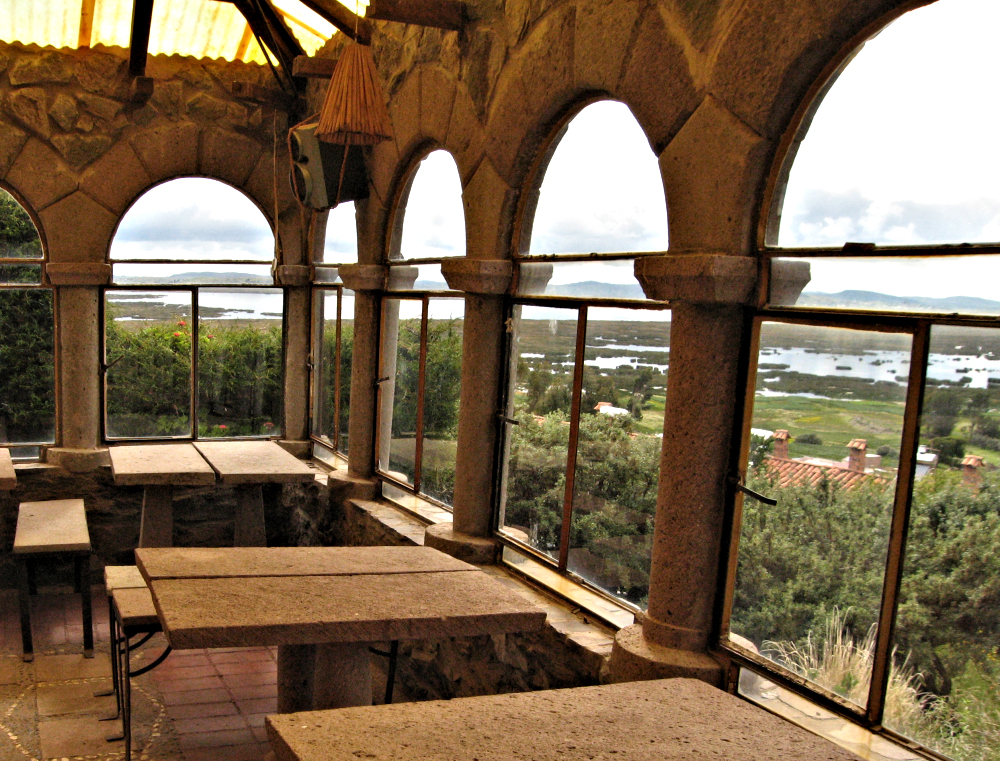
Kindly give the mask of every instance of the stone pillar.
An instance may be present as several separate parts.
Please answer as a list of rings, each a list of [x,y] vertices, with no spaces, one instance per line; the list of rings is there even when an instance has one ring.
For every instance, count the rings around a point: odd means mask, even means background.
[[[49,463],[59,465],[73,472],[85,472],[110,464],[107,451],[102,445],[100,420],[102,416],[100,388],[102,380],[100,351],[99,286],[110,283],[111,267],[106,264],[49,262],[46,269],[49,280],[56,290],[57,338],[57,353],[59,357],[58,412],[57,447],[49,448],[46,456]]]
[[[457,443],[453,523],[428,526],[424,543],[469,562],[491,563],[495,560],[496,544],[492,538],[492,500],[495,453],[500,430],[497,415],[505,361],[504,350],[505,329],[503,311],[503,297],[511,283],[513,269],[511,261],[456,259],[442,262],[442,271],[451,289],[466,291],[462,362],[462,378]]]
[[[348,473],[356,478],[369,479],[375,474],[376,381],[378,377],[379,305],[381,294],[385,287],[388,269],[385,265],[359,264],[340,266],[339,273],[345,287],[355,292],[354,338],[352,360],[351,403],[349,426]]]
[[[277,284],[287,287],[286,318],[284,357],[284,389],[282,446],[294,455],[304,458],[309,457],[312,450],[309,427],[309,367],[311,320],[311,280],[309,267],[304,265],[285,265],[276,267]]]
[[[616,637],[610,664],[611,681],[689,676],[722,685],[722,666],[708,655],[715,606],[722,592],[718,584],[736,395],[744,392],[737,385],[741,343],[745,334],[747,315],[745,307],[755,292],[757,261],[744,257],[713,255],[679,255],[637,259],[635,271],[648,297],[672,301],[671,351],[661,467],[652,556],[648,612],[639,623],[621,630]]]

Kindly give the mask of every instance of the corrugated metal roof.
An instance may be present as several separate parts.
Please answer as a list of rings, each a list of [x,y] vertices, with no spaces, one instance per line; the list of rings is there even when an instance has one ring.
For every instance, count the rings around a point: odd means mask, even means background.
[[[60,48],[73,48],[100,45],[128,48],[133,4],[131,0],[0,0],[0,40]],[[149,46],[149,53],[265,63],[265,59],[244,18],[232,4],[215,0],[156,0],[154,4]],[[334,27],[298,0],[271,0],[271,4],[283,18],[307,54],[312,55],[335,33]],[[344,5],[353,11],[357,8],[363,16],[366,4],[340,0]]]

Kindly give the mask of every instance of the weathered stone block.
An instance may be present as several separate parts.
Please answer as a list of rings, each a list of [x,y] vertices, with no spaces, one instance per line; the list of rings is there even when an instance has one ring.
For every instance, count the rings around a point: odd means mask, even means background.
[[[631,37],[642,6],[638,0],[582,0],[577,7],[574,52],[574,75],[578,88],[615,92]]]
[[[180,115],[183,99],[183,83],[179,81],[157,81],[149,103],[160,113],[173,119]]]
[[[46,273],[51,284],[58,286],[79,286],[84,285],[101,286],[110,284],[112,273],[111,264],[86,262],[82,263],[48,262],[46,266]]]
[[[153,182],[128,141],[123,140],[118,142],[97,161],[84,172],[80,181],[80,188],[89,196],[113,213],[120,214]]]
[[[91,132],[94,129],[95,125],[94,119],[88,114],[84,113],[79,116],[74,125],[76,129],[82,132],[87,133]]]
[[[192,175],[197,173],[197,158],[199,126],[189,123],[162,124],[139,132],[131,138],[131,143],[139,159],[145,167],[151,179],[155,181],[182,175]]]
[[[357,264],[341,266],[338,270],[341,278],[347,288],[357,291],[372,290],[381,290],[385,288],[388,267],[384,265],[371,265]]]
[[[228,102],[203,92],[196,95],[187,101],[185,109],[188,114],[194,118],[209,121],[218,121],[226,114],[228,106]]]
[[[710,254],[680,254],[674,255],[640,257],[635,260],[635,273],[648,298],[659,300],[677,300],[695,303],[745,304],[751,301],[755,293],[757,277],[757,260],[751,257]]]
[[[83,88],[89,92],[104,95],[111,95],[123,89],[127,80],[127,62],[121,58],[103,53],[91,52],[87,57],[76,65],[76,79]]]
[[[275,170],[273,154],[269,151],[262,151],[250,175],[242,185],[242,189],[250,195],[264,210],[269,219],[273,216],[275,206],[274,191],[275,186],[274,177]],[[298,207],[297,202],[292,193],[288,177],[291,167],[286,151],[279,151],[277,158],[277,184],[279,213]]]
[[[77,186],[76,177],[66,166],[62,160],[49,146],[37,139],[31,138],[25,144],[6,177],[7,181],[11,183],[32,207],[37,212],[74,191]]]
[[[662,679],[691,678],[721,687],[723,680],[723,667],[706,653],[665,647],[644,638],[640,623],[620,629],[616,637],[609,668],[609,681],[613,683]]]
[[[28,137],[27,133],[6,121],[0,121],[0,176],[4,175],[14,161],[24,145]]]
[[[394,134],[394,141],[400,156],[407,158],[416,146],[424,140],[420,132],[420,76],[419,71],[413,71],[404,81],[392,98],[389,104],[389,108]]]
[[[11,85],[17,87],[34,84],[61,84],[70,82],[73,74],[72,70],[63,56],[56,53],[44,53],[36,56],[26,56],[15,61],[8,74]]]
[[[632,50],[632,54],[616,93],[631,109],[644,130],[655,153],[659,155],[700,102],[683,48],[671,35],[655,6],[651,6],[642,19]]]
[[[15,91],[9,95],[8,102],[10,111],[21,123],[40,136],[48,138],[52,132],[47,112],[48,108],[47,95],[44,89],[31,87]]]
[[[441,265],[442,273],[451,289],[469,293],[498,295],[506,293],[510,286],[513,275],[513,266],[510,260],[490,260],[458,258],[444,260]]]
[[[73,128],[80,111],[74,98],[64,93],[59,93],[54,97],[48,112],[63,131],[69,131]]]
[[[93,162],[110,148],[113,142],[110,136],[103,134],[84,134],[72,133],[70,134],[57,134],[52,137],[52,144],[66,160],[70,166],[79,169]]]
[[[40,211],[40,216],[46,231],[50,261],[60,262],[103,262],[118,218],[80,190]]]
[[[749,253],[753,246],[753,231],[751,227],[755,202],[768,170],[771,145],[711,96],[707,96],[660,157],[669,209],[670,248],[682,250],[719,250],[740,254]]]
[[[263,148],[259,143],[243,135],[236,133],[210,128],[203,132],[200,143],[200,157],[199,166],[201,173],[224,180],[238,187],[244,184],[261,156]]]
[[[421,134],[434,140],[439,144],[446,144],[456,90],[456,85],[453,79],[438,67],[424,68],[420,71],[420,130]]]
[[[508,255],[516,201],[516,193],[497,172],[490,159],[486,157],[482,161],[463,192],[466,223],[466,258],[471,259],[505,259]]]
[[[477,110],[464,86],[457,85],[445,145],[454,157],[458,165],[463,187],[467,185],[484,154],[485,148],[485,131]]]
[[[85,93],[80,95],[79,101],[87,111],[93,115],[110,123],[118,116],[122,108],[122,104],[113,99],[94,94]]]

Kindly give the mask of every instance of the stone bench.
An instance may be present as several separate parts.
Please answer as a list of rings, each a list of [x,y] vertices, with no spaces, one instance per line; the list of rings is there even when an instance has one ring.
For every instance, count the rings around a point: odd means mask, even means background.
[[[331,761],[335,759],[375,758],[408,761],[436,758],[456,761],[505,761],[524,758],[534,761],[579,761],[596,758],[626,758],[632,761],[686,761],[695,758],[716,758],[731,761],[858,761],[859,757],[748,702],[694,679],[670,679],[555,690],[277,715],[266,717],[268,736],[277,761]]]
[[[30,595],[37,593],[33,565],[37,560],[61,554],[72,557],[74,561],[74,589],[82,597],[84,656],[93,658],[93,631],[89,577],[91,546],[83,499],[20,503],[13,552],[18,564],[18,581],[24,661],[33,661],[33,648],[30,615]]]

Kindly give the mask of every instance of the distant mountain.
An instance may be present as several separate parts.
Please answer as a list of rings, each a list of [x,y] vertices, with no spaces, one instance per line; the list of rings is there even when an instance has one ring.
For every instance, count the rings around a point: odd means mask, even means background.
[[[857,309],[948,313],[982,314],[1000,314],[1000,301],[968,296],[958,296],[939,298],[913,296],[903,297],[862,290],[847,290],[836,293],[803,292],[795,304],[799,306],[852,308]]]
[[[559,296],[581,298],[598,298],[638,300],[645,300],[646,296],[638,283],[630,284],[611,284],[594,281],[585,281],[576,283],[559,285],[547,285],[544,296]]]

